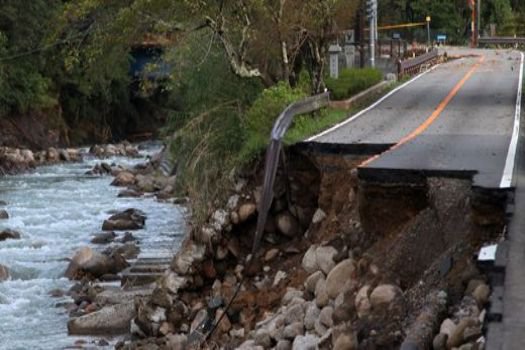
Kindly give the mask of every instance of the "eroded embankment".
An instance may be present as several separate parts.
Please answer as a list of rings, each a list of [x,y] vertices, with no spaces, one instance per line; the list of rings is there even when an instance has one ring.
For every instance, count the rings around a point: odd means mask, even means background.
[[[258,169],[255,176],[239,180],[232,186],[231,196],[224,207],[213,212],[207,225],[192,232],[151,298],[136,300],[137,316],[132,327],[144,340],[121,344],[121,348],[138,349],[153,343],[160,348],[215,347],[254,349],[306,349],[318,347],[322,349],[382,349],[399,348],[403,342],[416,345],[423,349],[434,347],[438,349],[482,342],[483,309],[488,299],[487,278],[477,269],[473,257],[483,243],[497,239],[503,228],[503,195],[473,191],[470,180],[434,177],[408,183],[382,183],[359,179],[357,167],[367,157],[319,154],[295,149],[287,150],[286,165],[279,168],[274,199],[262,243],[253,263],[245,264],[251,249],[256,220],[256,210],[261,191],[262,169]],[[210,337],[205,338],[226,308],[226,315]],[[226,307],[240,283],[239,292],[230,307]]]

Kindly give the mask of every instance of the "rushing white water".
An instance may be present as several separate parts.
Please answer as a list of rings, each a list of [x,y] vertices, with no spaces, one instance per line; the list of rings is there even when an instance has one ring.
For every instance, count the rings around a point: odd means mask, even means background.
[[[93,234],[100,232],[103,220],[109,216],[108,211],[133,207],[144,211],[148,216],[145,229],[133,233],[140,241],[140,245],[144,255],[166,255],[174,253],[178,247],[184,231],[183,217],[185,209],[170,204],[160,203],[153,198],[117,198],[118,188],[109,186],[112,177],[89,177],[82,175],[100,160],[90,159],[82,163],[59,165],[39,168],[32,174],[0,178],[0,199],[9,203],[6,209],[10,215],[9,220],[0,220],[0,229],[9,228],[22,232],[22,239],[0,242],[0,263],[9,267],[12,276],[10,280],[0,283],[0,350],[59,349],[72,345],[76,338],[67,337],[67,314],[63,307],[56,307],[57,303],[68,301],[69,297],[53,298],[48,295],[50,291],[57,288],[66,290],[73,284],[62,277],[67,265],[67,259],[81,246],[89,245]],[[123,158],[106,160],[129,165],[139,161]]]

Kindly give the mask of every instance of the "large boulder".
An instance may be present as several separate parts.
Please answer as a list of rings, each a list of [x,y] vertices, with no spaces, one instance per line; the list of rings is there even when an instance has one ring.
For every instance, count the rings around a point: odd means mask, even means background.
[[[69,265],[65,273],[65,276],[70,279],[79,279],[85,276],[96,278],[100,277],[106,274],[115,274],[121,271],[128,265],[122,256],[118,254],[114,254],[110,256],[96,252],[92,249],[88,247],[83,247],[77,251],[71,260]]]
[[[241,205],[238,211],[238,219],[239,223],[242,223],[246,221],[250,218],[255,214],[257,210],[257,206],[253,203],[246,203],[242,205]]]
[[[353,275],[355,270],[355,262],[351,259],[347,259],[342,261],[331,270],[326,279],[326,290],[330,298],[334,299],[342,292],[344,287],[346,283],[354,277]]]
[[[0,209],[0,219],[8,219],[9,217],[9,215],[7,211],[3,209]]]
[[[290,212],[286,211],[281,213],[276,216],[276,222],[279,232],[286,236],[290,237],[294,237],[300,233],[300,227],[299,223],[295,217],[290,213]]]
[[[113,215],[103,222],[102,229],[104,231],[113,231],[132,230],[136,230],[141,229],[145,226],[146,215],[142,211],[135,209],[131,208]]]
[[[104,307],[98,311],[79,317],[71,319],[67,325],[69,335],[117,335],[129,333],[131,320],[136,316],[134,303],[126,303],[124,304],[118,304]]]
[[[372,307],[387,306],[391,303],[396,299],[402,297],[402,291],[398,286],[387,284],[377,286],[370,295],[370,303]]]
[[[46,155],[46,157],[48,162],[57,162],[60,160],[60,156],[58,151],[53,147],[51,147],[47,150]]]
[[[135,184],[135,175],[132,173],[128,171],[121,171],[116,177],[111,184],[113,186],[130,186],[134,184]]]
[[[10,229],[6,229],[0,232],[0,241],[3,241],[9,239],[19,239],[21,238],[21,234],[18,232]]]
[[[104,233],[95,234],[91,240],[91,243],[96,244],[108,244],[115,240],[116,236],[117,235],[113,232],[102,232]]]

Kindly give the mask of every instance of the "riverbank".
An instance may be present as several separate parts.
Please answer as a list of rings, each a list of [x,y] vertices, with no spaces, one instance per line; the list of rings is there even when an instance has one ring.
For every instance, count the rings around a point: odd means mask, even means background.
[[[109,152],[101,156],[105,159],[100,159],[89,153],[87,149],[82,149],[83,162],[58,162],[34,168],[30,171],[0,178],[1,199],[8,203],[4,208],[9,214],[9,219],[0,221],[1,230],[9,228],[21,232],[20,239],[0,241],[0,264],[8,266],[10,278],[0,284],[0,322],[3,326],[2,343],[0,349],[24,349],[33,348],[52,349],[70,347],[77,341],[84,346],[93,346],[91,337],[68,337],[66,324],[70,314],[63,307],[71,302],[72,298],[66,294],[73,284],[63,277],[70,259],[80,247],[91,246],[96,252],[117,246],[121,242],[113,242],[103,247],[91,243],[96,234],[101,232],[102,222],[116,211],[133,207],[146,213],[147,220],[143,229],[132,233],[140,244],[142,256],[172,256],[178,248],[178,242],[184,234],[184,208],[157,199],[150,194],[139,198],[117,196],[122,189],[109,184],[114,180],[112,176],[85,175],[103,161],[108,165],[119,164],[123,168],[132,168],[138,164],[145,163],[157,151],[149,149],[141,150],[139,158],[128,158],[112,153],[114,147],[108,147]],[[105,282],[110,287],[114,282]]]

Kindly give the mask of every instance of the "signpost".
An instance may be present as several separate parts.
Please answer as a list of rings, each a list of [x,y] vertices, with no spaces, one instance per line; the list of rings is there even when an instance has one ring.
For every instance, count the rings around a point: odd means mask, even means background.
[[[377,0],[367,0],[366,3],[367,7],[366,8],[367,16],[369,20],[369,24],[370,46],[370,66],[375,68],[375,37],[376,31],[375,24],[376,26],[377,6]]]
[[[430,28],[431,17],[430,16],[426,16],[427,35],[427,45],[430,46],[431,46]]]

